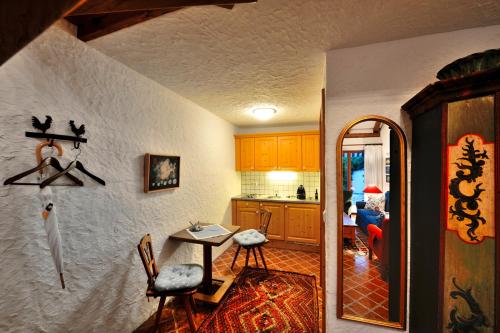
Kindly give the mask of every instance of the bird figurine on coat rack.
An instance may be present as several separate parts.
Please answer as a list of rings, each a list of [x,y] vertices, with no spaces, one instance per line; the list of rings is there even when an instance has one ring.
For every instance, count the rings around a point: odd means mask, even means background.
[[[77,128],[75,124],[74,120],[70,120],[69,123],[70,128],[73,133],[78,137],[81,137],[85,132],[85,126],[84,124],[80,125],[81,126]],[[77,149],[79,148],[80,143],[74,142],[74,148]]]
[[[71,130],[74,134],[78,137],[82,136],[85,132],[85,125],[83,124],[79,127],[77,128],[73,120],[70,120],[69,123]]]
[[[52,117],[48,115],[47,115],[44,123],[41,123],[39,119],[35,116],[32,117],[32,126],[36,129],[41,131],[45,134],[47,130],[51,127],[52,121]]]

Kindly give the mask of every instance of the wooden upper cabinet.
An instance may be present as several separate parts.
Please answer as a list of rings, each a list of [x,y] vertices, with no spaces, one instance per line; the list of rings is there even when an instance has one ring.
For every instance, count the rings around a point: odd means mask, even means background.
[[[302,162],[302,158],[301,135],[293,135],[289,136],[277,136],[278,148],[278,163],[277,161],[278,170],[301,170]]]
[[[315,134],[309,135],[302,135],[302,166],[301,171],[320,171],[320,136]]]
[[[255,162],[254,158],[255,154],[255,139],[252,137],[248,138],[240,138],[240,171],[255,171]]]
[[[235,167],[237,171],[271,171],[275,170],[288,171],[303,171],[318,172],[320,169],[320,141],[318,131],[306,131],[304,132],[270,133],[256,134],[244,134],[235,136],[235,157],[236,155]]]
[[[241,171],[241,139],[239,138],[235,138],[235,167],[237,171]]]
[[[277,167],[277,136],[273,136],[269,137],[255,137],[255,171],[266,171],[275,170]]]

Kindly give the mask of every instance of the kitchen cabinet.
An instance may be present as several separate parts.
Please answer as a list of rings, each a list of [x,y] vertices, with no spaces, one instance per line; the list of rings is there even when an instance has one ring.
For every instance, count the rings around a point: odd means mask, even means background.
[[[277,137],[273,136],[269,137],[259,137],[255,138],[255,171],[268,171],[277,169]]]
[[[302,171],[311,172],[315,172],[320,171],[320,139],[319,135],[315,134],[309,135],[303,135],[302,138]]]
[[[318,172],[320,169],[320,143],[318,131],[305,131],[301,132],[272,133],[258,134],[244,134],[235,136],[235,154],[236,156],[235,167],[237,171],[297,171]]]
[[[301,135],[292,135],[288,136],[277,136],[278,148],[277,150],[278,154],[278,170],[284,170],[282,171],[292,170],[292,171],[301,169],[302,162],[302,158]]]
[[[268,230],[268,239],[271,240],[268,246],[277,246],[285,248],[291,248],[286,244],[303,244],[305,248],[311,247],[308,245],[319,245],[320,239],[320,206],[316,204],[296,203],[288,203],[268,201],[238,200],[233,200],[233,224],[241,226],[241,230],[255,229],[259,229],[260,223],[260,209],[265,209],[271,211],[272,215],[270,224]]]
[[[255,151],[255,140],[252,136],[248,138],[240,138],[240,166],[241,171],[254,171],[255,167],[254,158],[255,154],[254,149]]]
[[[260,216],[259,203],[251,201],[238,201],[236,206],[237,210],[236,217],[237,215],[237,224],[242,228],[239,230],[259,229],[260,225]]]
[[[285,234],[286,240],[291,241],[305,243],[319,244],[320,234],[320,209],[318,205],[298,204],[285,204]]]
[[[235,165],[236,171],[241,171],[241,139],[239,138],[235,138]]]
[[[260,208],[270,211],[272,214],[271,219],[268,230],[268,239],[275,240],[284,240],[285,238],[284,207],[284,203],[260,202]]]

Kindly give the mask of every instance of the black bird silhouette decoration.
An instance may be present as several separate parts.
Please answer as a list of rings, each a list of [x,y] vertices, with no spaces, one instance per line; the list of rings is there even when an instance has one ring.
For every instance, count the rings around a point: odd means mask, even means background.
[[[52,121],[52,117],[47,115],[44,123],[41,123],[39,119],[35,116],[32,117],[32,126],[36,129],[42,131],[42,133],[46,133],[47,130],[51,127]]]
[[[74,134],[78,137],[82,136],[85,132],[85,125],[83,124],[79,127],[77,128],[73,120],[70,120],[69,123],[71,130]]]

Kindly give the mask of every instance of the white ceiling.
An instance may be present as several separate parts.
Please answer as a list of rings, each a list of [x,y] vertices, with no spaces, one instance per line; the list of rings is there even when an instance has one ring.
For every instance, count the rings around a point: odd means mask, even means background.
[[[305,123],[319,120],[320,92],[323,86],[325,61],[325,51],[334,48],[343,48],[434,33],[488,25],[500,24],[500,0],[314,0],[260,0],[255,4],[240,4],[231,11],[213,6],[189,8],[145,22],[89,42],[90,45],[238,126],[261,126],[265,124],[249,116],[248,111],[255,106],[274,106],[279,113],[267,124],[272,125]]]

